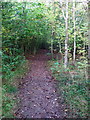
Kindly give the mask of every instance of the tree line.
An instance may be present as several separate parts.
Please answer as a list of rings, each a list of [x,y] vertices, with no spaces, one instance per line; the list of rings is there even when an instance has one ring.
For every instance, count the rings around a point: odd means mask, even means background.
[[[3,62],[3,72],[6,74],[11,74],[6,72],[10,71],[9,72],[17,68],[17,67],[24,57],[24,55],[28,52],[35,54],[41,48],[42,48],[50,49],[53,58],[53,55],[55,50],[58,52],[62,53],[65,69],[69,63],[69,61],[73,61],[73,63],[80,58],[81,60],[85,60],[87,58],[88,46],[87,34],[88,28],[87,30],[88,23],[86,19],[87,18],[86,11],[88,6],[86,4],[75,2],[75,0],[72,1],[74,2],[68,2],[70,1],[66,0],[66,2],[52,2],[48,5],[45,5],[45,3],[35,2],[24,2],[20,3],[16,2],[2,2],[2,42]]]
[[[73,103],[72,104],[76,106],[76,109],[80,109],[83,113],[87,114],[87,105],[85,101],[88,100],[87,89],[88,84],[87,79],[90,78],[90,33],[89,35],[90,29],[89,31],[90,25],[90,2],[86,3],[80,2],[76,2],[76,0],[72,0],[72,2],[69,2],[69,0],[64,1],[57,1],[55,0],[49,4],[45,4],[44,2],[2,2],[0,3],[2,12],[2,19],[1,17],[2,23],[2,46],[0,46],[1,49],[2,47],[2,51],[0,51],[0,55],[2,55],[2,67],[3,77],[2,75],[3,81],[3,116],[11,116],[10,111],[14,105],[14,101],[13,99],[9,97],[11,92],[12,93],[16,91],[17,91],[15,86],[14,86],[10,80],[14,74],[16,75],[15,71],[21,66],[19,65],[25,65],[23,69],[24,70],[23,74],[28,66],[29,65],[26,66],[25,62],[26,62],[26,58],[25,56],[27,53],[36,55],[39,49],[47,49],[49,53],[48,55],[51,55],[53,60],[55,56],[59,60],[62,56],[62,60],[60,64],[56,62],[55,63],[51,68],[53,72],[56,76],[55,76],[60,83],[60,87],[63,91],[61,92],[66,94],[66,99],[70,99],[68,100]],[[76,100],[79,102],[77,102],[73,99],[78,97],[76,96],[80,96],[81,100]],[[16,73],[20,74],[18,73],[23,70],[20,70]],[[85,111],[82,109],[83,108],[85,108]],[[70,72],[71,76],[68,74]],[[72,101],[71,101],[71,95],[72,97]],[[75,97],[75,93],[76,91],[76,95]],[[73,66],[78,65],[75,67]],[[88,68],[87,66],[88,63]],[[63,69],[64,66],[64,71]],[[68,89],[68,94],[67,92]]]

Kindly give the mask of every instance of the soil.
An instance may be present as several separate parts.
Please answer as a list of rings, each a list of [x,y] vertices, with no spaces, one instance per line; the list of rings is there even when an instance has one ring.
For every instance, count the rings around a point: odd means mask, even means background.
[[[34,56],[28,55],[27,58],[30,62],[31,66],[30,64],[31,69],[29,73],[23,78],[20,84],[18,97],[20,100],[17,112],[16,113],[16,117],[19,118],[59,118],[61,119],[65,117],[64,105],[61,102],[57,93],[56,86],[56,80],[52,77],[51,73],[48,69],[47,66],[47,62],[49,58],[46,53],[48,51],[44,50],[40,50],[38,54]]]

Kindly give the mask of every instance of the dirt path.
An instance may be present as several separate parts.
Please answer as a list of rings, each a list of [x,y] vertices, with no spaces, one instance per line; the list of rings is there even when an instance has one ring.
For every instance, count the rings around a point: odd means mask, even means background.
[[[55,89],[55,81],[48,71],[47,72],[46,63],[48,59],[48,58],[45,53],[45,51],[40,51],[40,54],[38,54],[34,57],[29,58],[31,62],[31,70],[28,74],[23,80],[23,84],[21,85],[20,90],[18,97],[20,98],[20,104],[19,108],[17,112],[17,117],[20,118],[63,118],[64,116],[63,105],[58,103],[58,98],[57,93]]]

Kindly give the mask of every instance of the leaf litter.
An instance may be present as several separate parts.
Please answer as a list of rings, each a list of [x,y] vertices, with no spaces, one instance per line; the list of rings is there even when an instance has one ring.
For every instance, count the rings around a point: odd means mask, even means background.
[[[50,72],[46,66],[46,64],[48,60],[48,56],[46,54],[47,51],[45,50],[41,50],[35,57],[27,55],[31,58],[29,59],[31,63],[31,68],[30,72],[26,75],[26,77],[22,79],[20,86],[18,95],[17,95],[20,100],[18,107],[18,108],[15,114],[17,118],[59,118],[61,119],[66,117],[65,108],[65,106],[61,103],[56,90],[56,81],[52,76]]]

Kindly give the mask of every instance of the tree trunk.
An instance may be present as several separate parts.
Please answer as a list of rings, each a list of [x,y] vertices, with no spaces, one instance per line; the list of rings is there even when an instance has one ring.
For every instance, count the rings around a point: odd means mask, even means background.
[[[36,46],[34,46],[34,50],[33,53],[35,56],[36,52]]]
[[[64,63],[65,68],[67,68],[68,60],[68,0],[66,0],[66,16],[65,20],[66,28],[66,33],[65,46],[65,50]]]
[[[26,2],[21,3],[23,4],[23,10],[22,8],[23,12],[23,24],[26,29],[26,11],[25,13],[26,6]],[[24,50],[23,48],[24,51],[24,55],[25,54],[26,48],[24,43],[25,41],[25,39],[21,39],[24,40],[22,42]],[[24,32],[24,31],[23,30],[23,32]]]
[[[90,1],[88,1],[88,80],[90,80]]]
[[[61,44],[59,39],[58,38],[59,49],[59,53],[61,53]]]
[[[52,60],[53,58],[53,39],[51,39],[51,48]]]
[[[73,58],[73,63],[75,63],[76,53],[76,34],[75,27],[76,29],[75,22],[75,0],[73,0],[73,18],[74,30],[74,45]]]

